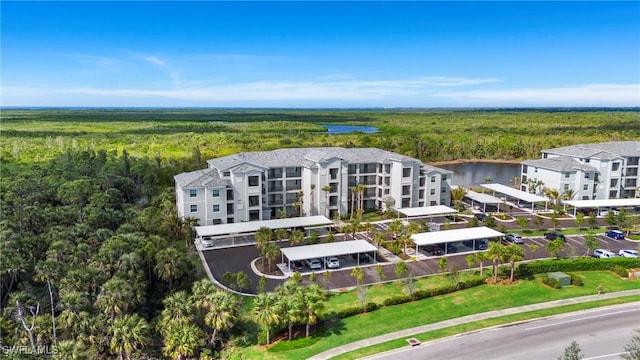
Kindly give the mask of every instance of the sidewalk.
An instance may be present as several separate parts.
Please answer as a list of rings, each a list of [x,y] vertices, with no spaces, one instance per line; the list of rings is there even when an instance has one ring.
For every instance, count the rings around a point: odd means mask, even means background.
[[[640,289],[609,293],[605,293],[601,295],[592,295],[553,301],[516,307],[476,314],[466,316],[398,331],[358,341],[328,350],[309,358],[309,360],[314,360],[329,359],[338,355],[365,347],[385,342],[396,339],[408,338],[418,334],[439,329],[486,319],[519,313],[532,311],[567,305],[634,295],[640,295]]]

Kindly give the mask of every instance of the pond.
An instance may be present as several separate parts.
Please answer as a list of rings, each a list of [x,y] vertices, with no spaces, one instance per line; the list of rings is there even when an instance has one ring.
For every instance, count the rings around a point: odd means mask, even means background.
[[[328,134],[344,134],[356,132],[369,133],[375,133],[379,131],[379,129],[375,127],[371,126],[367,126],[345,125],[339,125],[319,124],[327,129]]]
[[[437,167],[453,171],[453,175],[452,184],[462,186],[468,188],[485,183],[485,178],[490,177],[492,183],[496,183],[511,186],[511,179],[520,176],[521,164],[502,163],[468,162],[468,163],[449,164],[439,165]]]

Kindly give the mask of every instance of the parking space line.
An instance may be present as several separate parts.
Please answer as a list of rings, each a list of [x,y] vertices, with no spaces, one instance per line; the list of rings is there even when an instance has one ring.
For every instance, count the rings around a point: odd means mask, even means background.
[[[580,241],[572,237],[567,237],[568,240],[580,245],[582,245],[584,244]]]
[[[533,242],[539,246],[544,246],[544,244],[536,241],[536,240],[530,238],[529,240],[532,242]]]

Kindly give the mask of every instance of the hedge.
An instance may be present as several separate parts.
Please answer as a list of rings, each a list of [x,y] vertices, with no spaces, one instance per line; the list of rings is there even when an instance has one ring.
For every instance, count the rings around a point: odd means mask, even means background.
[[[608,259],[586,258],[570,259],[548,260],[543,260],[519,264],[517,268],[516,272],[519,277],[528,277],[537,274],[552,272],[590,271],[601,270],[613,270],[615,266],[620,266],[626,269],[640,267],[640,259],[636,258],[631,258],[618,257]]]

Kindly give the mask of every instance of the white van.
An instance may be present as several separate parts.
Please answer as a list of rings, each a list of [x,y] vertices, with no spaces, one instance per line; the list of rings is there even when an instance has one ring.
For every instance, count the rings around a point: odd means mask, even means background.
[[[595,249],[593,253],[594,257],[599,258],[613,258],[618,256],[614,253],[610,251],[603,249]]]

